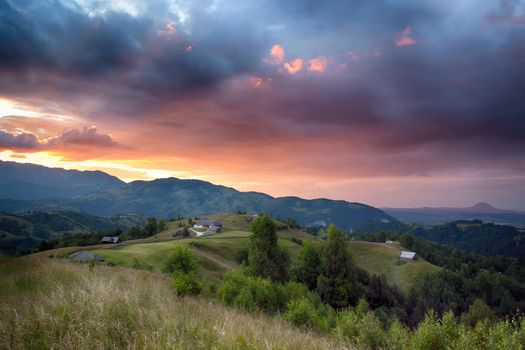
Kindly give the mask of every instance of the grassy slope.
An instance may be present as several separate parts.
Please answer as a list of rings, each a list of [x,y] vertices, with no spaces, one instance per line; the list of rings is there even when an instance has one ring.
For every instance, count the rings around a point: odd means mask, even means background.
[[[201,262],[199,274],[217,281],[225,271],[238,268],[239,266],[235,259],[238,252],[248,247],[248,239],[249,233],[245,231],[231,230],[225,232],[212,236],[197,238],[192,238],[150,243],[140,243],[121,246],[114,249],[99,248],[91,251],[106,258],[106,260],[122,266],[133,267],[137,262],[144,263],[152,267],[156,271],[161,271],[164,264],[176,245],[183,244],[189,244]],[[293,258],[297,256],[300,246],[286,239],[280,239],[279,244],[287,248]]]
[[[119,265],[132,267],[136,264],[135,259],[152,266],[154,270],[161,271],[164,263],[176,244],[190,244],[195,253],[201,261],[200,274],[205,277],[215,281],[219,280],[223,272],[240,267],[235,260],[237,253],[248,245],[247,232],[239,231],[231,231],[211,237],[186,239],[174,241],[155,243],[146,243],[130,245],[119,249],[98,249],[92,251]],[[349,248],[356,265],[372,274],[385,275],[389,283],[397,285],[402,291],[407,292],[411,285],[425,273],[436,271],[440,269],[422,259],[412,262],[400,263],[398,258],[401,247],[397,244],[390,245],[379,243],[353,241],[349,243]],[[280,239],[279,244],[287,248],[292,258],[296,258],[300,250],[300,246],[286,239]]]
[[[401,245],[397,243],[392,244],[358,241],[350,241],[349,248],[356,265],[362,268],[371,274],[381,275],[384,274],[388,282],[396,285],[403,291],[407,292],[411,285],[423,274],[438,271],[439,268],[422,259],[402,263],[399,260],[399,256],[402,249]]]
[[[91,269],[85,264],[77,264],[61,259],[45,259],[33,257],[0,260],[0,343],[0,349],[113,349],[118,348],[139,349],[334,349],[338,345],[325,336],[303,332],[285,324],[278,319],[263,315],[250,315],[198,298],[178,298],[170,291],[168,279],[162,275],[118,267],[109,267],[98,265]]]
[[[235,258],[240,250],[248,248],[249,224],[246,215],[234,214],[216,214],[205,217],[210,219],[221,220],[225,227],[224,232],[213,236],[172,240],[172,234],[181,229],[178,222],[169,222],[167,230],[146,239],[128,241],[118,246],[106,245],[99,245],[90,250],[118,265],[145,269],[150,268],[154,271],[162,271],[165,262],[177,244],[190,244],[200,261],[199,274],[208,281],[217,282],[225,271],[240,268]],[[372,274],[385,275],[388,282],[397,285],[401,290],[406,292],[413,283],[424,273],[437,271],[439,268],[421,259],[417,261],[400,264],[398,258],[401,247],[397,244],[390,245],[379,243],[356,241],[350,241],[349,246],[350,251],[357,266]],[[289,239],[292,237],[303,239],[313,238],[307,233],[300,230],[290,230],[286,229],[279,231],[279,244],[288,249],[293,261],[298,255],[301,247]],[[36,254],[43,256],[66,254],[81,249],[76,246],[59,250],[42,252]]]

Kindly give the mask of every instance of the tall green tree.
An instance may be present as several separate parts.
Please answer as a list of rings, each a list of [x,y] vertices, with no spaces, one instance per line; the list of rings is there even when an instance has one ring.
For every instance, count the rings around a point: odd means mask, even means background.
[[[315,245],[312,241],[305,241],[298,258],[292,269],[292,277],[295,281],[303,283],[311,290],[315,290],[317,286],[317,279],[321,273],[320,256],[320,247]]]
[[[270,279],[277,282],[283,282],[288,279],[290,259],[287,251],[278,247],[277,239],[276,226],[274,222],[270,217],[263,215],[252,222],[251,226],[252,234],[249,241],[248,264],[248,269],[251,274]]]
[[[160,232],[166,230],[167,226],[166,221],[164,219],[160,219],[158,222],[158,224],[157,231]]]
[[[347,248],[347,243],[342,232],[337,229],[334,224],[328,228],[327,241],[322,248],[320,257],[321,273],[317,280],[317,292],[325,302],[336,308],[344,308],[358,300],[356,279],[354,274],[350,255]]]
[[[148,217],[147,220],[145,227],[144,225],[144,230],[143,230],[146,235],[147,236],[151,236],[157,233],[158,231],[158,224],[156,218],[152,217]]]

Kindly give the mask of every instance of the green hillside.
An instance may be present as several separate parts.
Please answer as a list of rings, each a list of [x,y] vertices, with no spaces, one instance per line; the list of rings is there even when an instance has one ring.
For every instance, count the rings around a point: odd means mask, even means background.
[[[192,249],[201,262],[199,272],[204,277],[218,280],[224,272],[239,268],[238,255],[248,247],[248,238],[250,234],[247,230],[248,225],[247,215],[233,214],[217,214],[206,217],[222,220],[225,227],[224,232],[211,236],[205,237],[167,240],[179,229],[179,222],[169,222],[167,230],[145,240],[139,240],[123,244],[114,248],[102,247],[91,251],[118,265],[156,271],[162,271],[164,264],[175,247],[180,244],[186,244]],[[348,247],[357,266],[371,274],[384,275],[389,283],[397,285],[401,290],[406,292],[415,281],[426,273],[438,271],[439,268],[421,259],[400,264],[398,257],[402,247],[398,244],[388,244],[357,241],[350,241]],[[298,256],[301,246],[290,239],[293,237],[295,241],[315,238],[301,230],[284,228],[278,231],[279,239],[279,245],[284,247],[289,251],[292,261]]]
[[[412,284],[425,274],[438,271],[441,269],[420,258],[416,261],[402,262],[398,258],[403,247],[398,243],[388,244],[382,243],[359,241],[350,241],[349,248],[356,265],[363,269],[372,275],[385,275],[388,282],[397,286],[403,291],[407,292]]]
[[[216,281],[219,280],[223,273],[227,271],[239,268],[240,264],[236,260],[237,254],[248,247],[248,238],[250,233],[245,231],[231,230],[227,230],[226,232],[206,237],[181,239],[161,242],[124,244],[113,249],[101,248],[95,249],[91,251],[105,258],[106,260],[118,265],[146,269],[161,272],[164,265],[170,254],[174,249],[176,245],[183,244],[188,244],[200,261],[200,267],[199,272],[203,277],[210,278]],[[298,254],[300,247],[299,245],[287,239],[281,238],[278,243],[289,250],[292,259]]]
[[[17,214],[5,213],[0,213],[0,253],[15,254],[38,247],[39,243],[43,240],[50,240],[81,233],[90,233],[98,231],[105,231],[120,228],[125,229],[132,226],[142,224],[144,220],[143,216],[135,215],[120,215],[109,218],[104,218],[74,211],[63,211],[51,212],[31,211],[24,213]]]
[[[13,212],[27,211],[37,208],[42,211],[80,211],[103,217],[109,217],[124,213],[129,213],[168,219],[180,216],[189,217],[205,215],[210,213],[248,211],[267,214],[276,218],[293,219],[303,226],[318,224],[326,225],[333,224],[344,230],[359,233],[371,233],[381,230],[401,232],[406,226],[381,210],[365,204],[340,200],[333,200],[321,198],[308,200],[297,197],[284,197],[276,198],[263,193],[251,192],[242,192],[232,188],[198,180],[170,178],[124,183],[118,179],[102,172],[82,172],[70,170],[48,168],[31,164],[21,164],[10,162],[0,162],[0,211]]]

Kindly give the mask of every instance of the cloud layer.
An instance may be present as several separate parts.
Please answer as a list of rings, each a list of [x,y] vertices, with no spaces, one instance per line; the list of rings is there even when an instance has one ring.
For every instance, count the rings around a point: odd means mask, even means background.
[[[121,160],[157,159],[156,167],[170,167],[161,161],[170,157],[186,160],[176,166],[233,183],[258,182],[257,189],[290,194],[274,188],[289,188],[284,173],[295,178],[304,187],[318,188],[307,195],[321,196],[328,190],[319,184],[329,182],[338,183],[340,194],[345,181],[370,179],[385,178],[395,187],[402,179],[428,179],[428,198],[436,189],[429,183],[435,179],[456,180],[468,174],[497,197],[507,182],[517,195],[501,203],[514,208],[525,191],[525,95],[525,3],[515,0],[489,1],[460,0],[451,5],[442,1],[319,1],[303,0],[231,2],[215,1],[68,1],[0,1],[0,96],[32,107],[42,118],[16,118],[0,115],[0,148],[22,151],[50,149],[59,150],[67,157],[93,157],[95,152],[78,151],[83,148],[110,149]],[[471,192],[459,194],[450,201],[474,198]],[[96,128],[82,128],[94,124],[112,135],[98,133]],[[355,199],[351,192],[345,193],[346,199]],[[50,118],[57,113],[68,118]]]

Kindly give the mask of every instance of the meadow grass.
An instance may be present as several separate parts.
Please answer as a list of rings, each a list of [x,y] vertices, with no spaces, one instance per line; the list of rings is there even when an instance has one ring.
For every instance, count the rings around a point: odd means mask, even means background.
[[[208,349],[333,349],[338,346],[332,339],[318,334],[301,331],[283,323],[280,319],[261,314],[248,314],[228,308],[218,303],[197,298],[177,298],[169,287],[169,279],[162,275],[139,270],[99,265],[91,266],[58,259],[17,258],[0,261],[0,349]]]
[[[206,237],[181,239],[161,242],[126,244],[110,249],[106,247],[101,247],[89,250],[103,257],[108,261],[120,266],[145,268],[150,267],[155,271],[162,271],[165,263],[177,245],[184,244],[188,244],[202,263],[199,272],[203,277],[218,281],[223,272],[234,269],[239,268],[236,258],[237,254],[242,250],[248,248],[249,232],[236,230],[229,230],[229,231]],[[299,253],[300,246],[287,239],[279,239],[279,245],[285,247],[289,252],[292,259],[295,259]]]
[[[349,249],[355,264],[372,275],[384,275],[389,283],[395,285],[404,292],[407,292],[413,284],[425,274],[439,271],[440,268],[422,259],[414,261],[400,262],[399,257],[402,248],[399,243],[390,244],[373,242],[357,241],[349,241]]]

